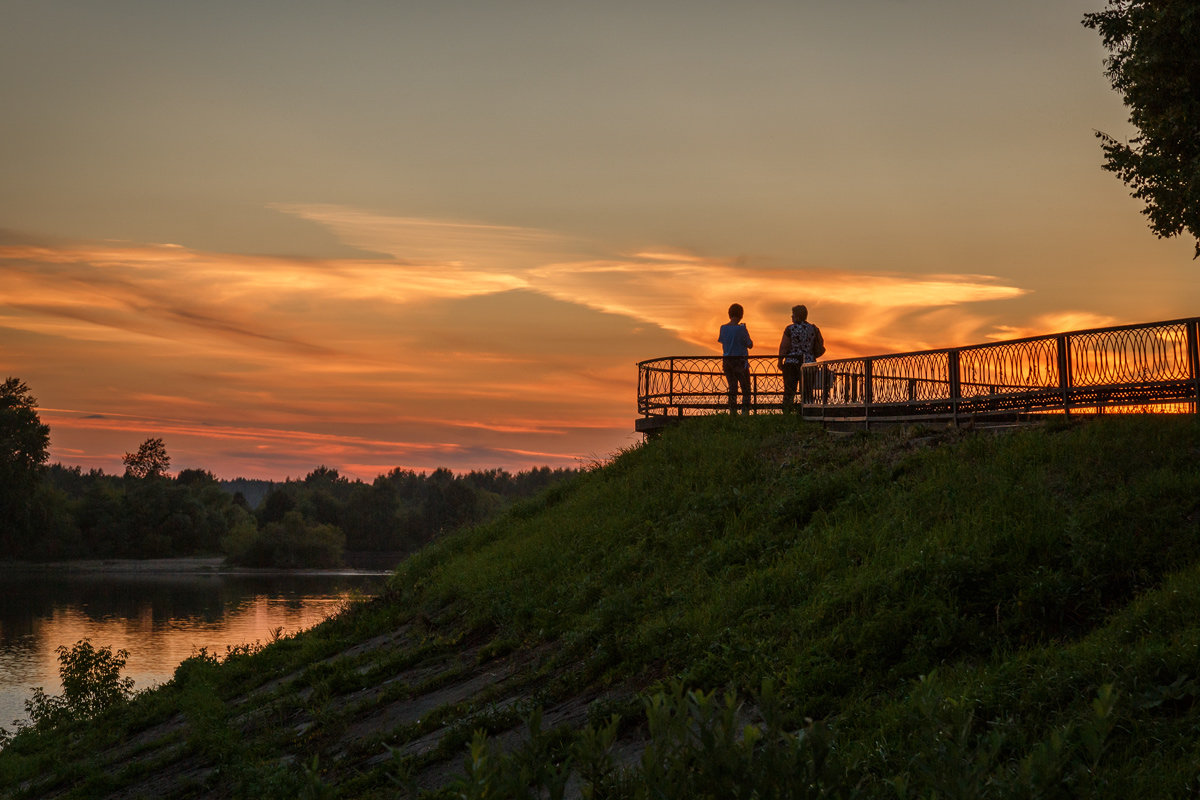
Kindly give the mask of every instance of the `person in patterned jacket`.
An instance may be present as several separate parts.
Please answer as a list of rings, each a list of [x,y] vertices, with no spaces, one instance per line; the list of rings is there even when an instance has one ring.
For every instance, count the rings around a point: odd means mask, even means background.
[[[792,307],[792,323],[785,328],[779,349],[778,367],[782,370],[784,387],[783,406],[785,413],[793,410],[796,391],[801,382],[802,364],[813,362],[825,352],[822,334],[817,326],[807,321],[808,311],[806,306],[802,304]],[[803,402],[811,401],[811,387],[805,385],[803,395]]]

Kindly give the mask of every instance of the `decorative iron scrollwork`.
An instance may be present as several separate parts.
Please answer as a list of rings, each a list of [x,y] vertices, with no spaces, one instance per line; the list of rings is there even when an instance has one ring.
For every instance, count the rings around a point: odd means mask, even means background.
[[[1078,331],[956,348],[825,361],[804,366],[801,403],[804,416],[822,419],[856,419],[953,418],[978,415],[1109,409],[1172,411],[1197,410],[1200,391],[1200,317],[1181,320]],[[727,387],[719,356],[677,356],[639,362],[638,411],[643,417],[680,416],[715,413],[728,407]],[[760,414],[782,411],[783,382],[775,357],[751,356],[752,409]]]

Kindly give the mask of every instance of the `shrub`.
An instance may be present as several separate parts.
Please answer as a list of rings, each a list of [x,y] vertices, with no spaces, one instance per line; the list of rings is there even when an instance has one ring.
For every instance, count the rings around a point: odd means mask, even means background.
[[[35,688],[32,696],[24,705],[31,722],[30,726],[19,726],[17,734],[29,727],[45,730],[69,722],[91,719],[106,710],[127,700],[132,693],[134,679],[120,676],[129,655],[124,649],[113,652],[110,646],[94,648],[89,639],[83,638],[70,647],[62,646],[57,647],[60,677],[63,688],[63,696],[48,696],[42,687]],[[0,728],[0,740],[8,739],[8,733]]]

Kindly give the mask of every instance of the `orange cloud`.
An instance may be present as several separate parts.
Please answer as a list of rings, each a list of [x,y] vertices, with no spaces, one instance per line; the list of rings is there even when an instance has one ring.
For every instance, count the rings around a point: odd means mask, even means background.
[[[466,265],[485,273],[504,275],[508,288],[525,288],[559,300],[654,323],[697,347],[712,349],[713,329],[723,321],[723,311],[734,298],[746,307],[749,316],[781,326],[787,323],[787,309],[796,302],[807,302],[811,310],[828,308],[848,350],[860,350],[859,342],[902,338],[905,332],[892,330],[898,320],[916,310],[1016,299],[1026,291],[980,275],[903,275],[891,273],[867,274],[829,269],[787,269],[754,267],[682,253],[648,250],[622,257],[594,258],[592,245],[542,231],[450,221],[391,217],[339,207],[289,205],[276,208],[327,227],[346,244],[394,256],[406,265],[405,276],[427,292],[437,288],[421,281],[424,275]],[[487,293],[487,281],[457,286],[458,292]]]
[[[1116,318],[1084,311],[1063,311],[1039,315],[1023,325],[999,325],[988,338],[1000,340],[1032,337],[1055,332],[1062,332],[1106,327],[1121,324]]]
[[[716,350],[715,333],[731,300],[743,303],[760,352],[772,353],[793,303],[806,301],[830,344],[830,356],[968,343],[996,331],[996,313],[977,309],[1020,298],[1024,290],[982,275],[860,274],[837,270],[766,267],[650,248],[630,255],[597,253],[594,245],[549,232],[471,223],[389,217],[333,206],[286,206],[278,209],[327,227],[347,244],[383,256],[345,259],[306,259],[200,252],[181,246],[110,242],[0,246],[0,329],[6,341],[0,366],[28,381],[45,406],[78,411],[53,413],[52,452],[90,466],[119,470],[119,457],[147,436],[164,436],[178,466],[199,466],[228,474],[304,474],[320,463],[342,468],[523,467],[599,460],[632,441],[636,360]]]
[[[1019,288],[1003,285],[987,276],[915,276],[846,274],[827,270],[749,269],[737,265],[693,259],[668,260],[664,254],[654,254],[653,260],[555,265],[533,271],[541,280],[535,285],[553,296],[587,298],[580,301],[607,311],[654,320],[685,340],[706,349],[712,349],[716,329],[725,319],[724,311],[731,302],[739,302],[746,308],[747,320],[770,321],[782,330],[792,305],[804,301],[814,314],[820,309],[835,310],[834,322],[850,322],[849,331],[842,327],[842,334],[851,344],[891,325],[900,315],[919,309],[1016,298],[1025,293]],[[850,313],[835,313],[840,308],[849,309]]]

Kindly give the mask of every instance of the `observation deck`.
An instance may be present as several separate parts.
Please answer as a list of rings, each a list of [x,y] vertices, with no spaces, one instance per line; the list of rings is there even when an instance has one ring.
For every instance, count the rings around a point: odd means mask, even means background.
[[[953,348],[822,361],[804,365],[795,408],[801,418],[843,428],[910,422],[957,424],[1018,421],[1034,415],[1127,411],[1200,413],[1200,316],[1185,319],[1067,332]],[[728,412],[727,386],[720,356],[672,356],[638,362],[638,432],[650,434],[689,416]],[[783,380],[775,356],[751,356],[751,413],[783,413]]]

